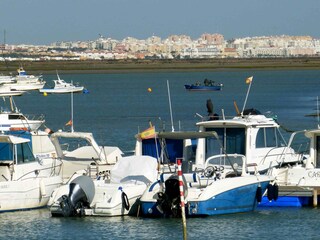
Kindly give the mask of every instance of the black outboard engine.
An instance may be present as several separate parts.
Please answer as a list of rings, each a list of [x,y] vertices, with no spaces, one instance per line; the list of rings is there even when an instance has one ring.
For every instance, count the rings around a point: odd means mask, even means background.
[[[86,208],[89,208],[94,196],[95,192],[94,184],[92,180],[92,179],[87,176],[80,176],[71,181],[69,185],[69,193],[67,197],[67,195],[63,195],[60,200],[60,206],[64,217],[81,216],[83,216]]]
[[[181,217],[180,197],[179,180],[177,175],[171,175],[165,182],[165,192],[159,192],[158,194],[158,198],[157,202],[160,209],[158,208],[161,212],[163,212],[164,217]],[[186,186],[186,182],[183,176],[184,184],[184,189]],[[185,188],[185,197],[187,192]]]

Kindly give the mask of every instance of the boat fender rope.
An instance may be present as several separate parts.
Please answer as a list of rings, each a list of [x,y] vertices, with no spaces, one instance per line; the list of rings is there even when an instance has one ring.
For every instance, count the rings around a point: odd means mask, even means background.
[[[122,204],[123,208],[124,208],[128,211],[130,207],[130,204],[127,196],[126,193],[122,191],[121,196],[122,200]]]

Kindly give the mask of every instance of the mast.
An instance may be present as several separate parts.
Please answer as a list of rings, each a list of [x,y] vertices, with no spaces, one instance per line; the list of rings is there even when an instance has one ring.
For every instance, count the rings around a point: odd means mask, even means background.
[[[71,132],[74,132],[74,126],[73,128],[74,123],[73,120],[73,91],[71,91]],[[71,82],[72,84],[72,81]]]
[[[170,112],[171,121],[172,127],[172,132],[174,132],[174,128],[173,119],[172,112],[171,101],[170,94],[169,81],[167,80],[168,95],[169,102]]]
[[[4,28],[4,41],[2,49],[1,47],[2,51],[2,56],[5,62],[7,70],[8,70],[8,64],[4,55],[4,51],[6,44],[6,31]]]

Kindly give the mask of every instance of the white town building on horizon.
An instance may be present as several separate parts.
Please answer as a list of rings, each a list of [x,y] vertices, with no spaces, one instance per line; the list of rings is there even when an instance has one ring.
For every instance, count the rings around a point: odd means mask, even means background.
[[[186,35],[172,35],[163,40],[157,36],[152,36],[146,39],[137,39],[133,37],[127,37],[122,40],[118,40],[104,37],[100,35],[98,39],[87,41],[70,41],[54,42],[48,46],[44,45],[27,45],[23,44],[17,45],[2,44],[0,47],[4,56],[9,55],[5,60],[22,60],[21,55],[23,55],[23,59],[32,61],[43,60],[80,60],[91,59],[95,60],[114,59],[146,59],[150,58],[157,59],[169,59],[178,58],[182,59],[203,58],[220,58],[283,57],[314,56],[320,56],[320,39],[316,39],[309,36],[289,36],[285,35],[277,36],[264,36],[240,38],[225,40],[223,35],[216,33],[214,34],[204,33],[197,39],[191,39],[191,37]],[[13,53],[18,54],[20,57],[9,56]],[[0,61],[4,61],[4,57],[0,57]]]

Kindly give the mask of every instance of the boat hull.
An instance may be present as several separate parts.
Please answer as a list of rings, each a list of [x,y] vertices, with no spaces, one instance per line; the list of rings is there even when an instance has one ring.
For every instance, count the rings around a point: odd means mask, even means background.
[[[83,91],[85,89],[82,87],[75,87],[77,88],[67,89],[39,89],[39,92],[42,93],[55,94],[72,93],[78,93]]]
[[[53,177],[37,179],[29,179],[18,181],[12,181],[0,182],[0,212],[14,211],[21,210],[25,210],[39,208],[46,206],[51,195],[54,190],[61,185],[62,181],[61,176],[53,176]]]
[[[88,216],[97,216],[110,217],[114,216],[135,215],[137,214],[139,203],[138,205],[138,200],[146,189],[146,184],[138,184],[129,183],[119,184],[105,183],[104,180],[94,180],[95,195],[89,208],[84,209],[83,215]],[[49,208],[52,216],[64,216],[64,211],[61,207],[60,201],[63,195],[69,195],[69,185],[63,185],[55,190],[50,199],[48,203]],[[125,200],[123,194],[125,194]],[[124,202],[126,199],[126,203]]]
[[[263,194],[266,190],[270,180],[267,176],[263,176],[265,180],[261,181],[257,181],[252,178],[249,182],[245,183],[238,177],[231,179],[225,179],[214,182],[205,188],[204,189],[194,188],[196,189],[188,188],[188,195],[186,198],[186,213],[188,217],[194,217],[218,215],[225,214],[249,212],[255,210],[257,203],[257,190],[259,185],[261,187],[261,191]],[[155,198],[155,195],[159,188],[156,183],[154,184],[143,195],[140,200],[142,215],[146,217],[162,217],[164,216]],[[221,187],[224,183],[226,182],[225,186]]]
[[[189,85],[185,85],[185,89],[189,91],[219,91],[223,88],[222,87],[221,85],[213,86],[201,86]]]

